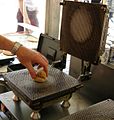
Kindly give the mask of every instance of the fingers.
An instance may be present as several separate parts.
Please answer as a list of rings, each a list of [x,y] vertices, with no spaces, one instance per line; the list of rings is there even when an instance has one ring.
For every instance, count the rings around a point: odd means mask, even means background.
[[[45,71],[47,78],[48,76],[48,64],[47,66],[47,67],[46,67],[42,65],[38,65],[37,69],[41,68],[42,66],[43,68],[43,70]]]
[[[41,65],[43,67],[45,72],[46,72],[46,76],[48,76],[48,61],[43,55],[39,53],[40,57],[40,62],[39,60],[40,67]],[[37,62],[39,59],[39,57],[37,61],[36,59]]]
[[[48,71],[47,67],[44,67],[44,71],[46,72],[46,76],[48,76]]]
[[[46,72],[46,76],[48,76],[48,63],[42,60],[42,62],[40,62],[40,66],[42,66],[43,67],[45,72]]]
[[[43,61],[44,62],[48,64],[48,62],[47,58],[40,53],[39,53],[41,57],[41,58]]]
[[[33,64],[29,63],[27,65],[26,63],[26,68],[27,68],[33,80],[34,79],[36,78],[36,71],[32,65]],[[48,71],[47,67],[41,66],[44,67],[44,71],[46,72],[46,76],[48,76]]]
[[[31,62],[27,62],[25,65],[25,66],[29,71],[30,74],[33,79],[37,78],[36,77],[36,71],[32,65],[32,63]],[[48,62],[43,59],[41,59],[40,62],[36,63],[38,62],[35,63],[39,64],[41,64],[39,65],[43,67],[45,72],[46,72],[46,76],[48,76]]]
[[[29,71],[30,74],[33,79],[37,78],[36,77],[36,72],[31,63],[27,63],[26,66],[26,67]]]

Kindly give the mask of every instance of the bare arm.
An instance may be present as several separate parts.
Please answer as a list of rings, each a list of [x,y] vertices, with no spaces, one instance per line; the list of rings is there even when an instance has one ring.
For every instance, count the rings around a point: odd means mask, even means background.
[[[48,62],[46,58],[40,53],[36,51],[29,49],[23,46],[21,46],[16,53],[17,57],[22,64],[29,70],[30,74],[33,79],[36,78],[36,72],[33,67],[32,65],[35,64],[40,64],[40,66],[44,67],[44,69],[47,75],[48,75]],[[4,38],[1,34],[0,37],[0,49],[7,50],[11,52],[12,49],[15,43],[12,41],[11,41],[5,37]]]
[[[1,34],[0,37],[0,49],[11,51],[12,47],[13,47],[14,43],[15,42],[11,41],[5,37],[4,38]]]

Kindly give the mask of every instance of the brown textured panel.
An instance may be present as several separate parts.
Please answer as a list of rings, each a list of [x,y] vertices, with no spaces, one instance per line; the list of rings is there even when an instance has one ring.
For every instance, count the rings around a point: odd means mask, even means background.
[[[107,28],[104,32],[104,27],[106,27],[106,11],[107,9],[105,5],[97,4],[83,3],[70,1],[66,1],[64,5],[63,6],[63,12],[61,29],[60,42],[61,49],[66,52],[74,56],[84,60],[89,61],[93,63],[97,60],[100,54],[103,53],[104,49],[105,49],[106,35],[104,38],[104,34],[108,34],[107,33],[108,26]]]
[[[17,96],[21,97],[29,106],[33,108],[37,108],[37,107],[40,101],[41,102],[47,101],[54,98],[57,98],[66,94],[71,93],[76,90],[76,88],[80,86],[81,84],[76,79],[71,76],[70,76],[55,68],[49,67],[49,75],[46,82],[42,83],[40,83],[34,82],[30,76],[29,72],[26,69],[12,72],[7,73],[4,77],[11,89],[15,92]]]

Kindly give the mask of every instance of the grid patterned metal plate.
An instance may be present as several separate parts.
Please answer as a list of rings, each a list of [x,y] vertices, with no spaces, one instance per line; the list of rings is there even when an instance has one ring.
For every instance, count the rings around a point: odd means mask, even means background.
[[[60,120],[113,120],[114,118],[114,101],[113,101],[109,99],[104,101],[103,101],[89,107],[88,108],[81,111],[77,112],[62,119]]]
[[[89,61],[92,63],[96,63],[96,60],[97,62],[99,56],[104,52],[105,48],[106,39],[108,27],[107,10],[107,9],[106,5],[100,4],[95,4],[82,2],[66,1],[65,2],[63,5],[63,10],[62,21],[61,30],[60,41],[61,49],[66,52],[74,56],[84,60]]]
[[[27,69],[25,69],[17,71],[10,72],[5,74],[4,77],[7,82],[7,83],[16,95],[20,97],[22,99],[31,107],[37,104],[39,104],[39,102],[43,102],[48,101],[52,99],[58,98],[69,93],[75,92],[78,87],[82,85],[76,79],[71,76],[66,74],[59,70],[55,68],[53,68],[49,66],[49,74],[46,82],[42,83],[38,83],[34,81],[33,80],[30,76],[30,75]]]

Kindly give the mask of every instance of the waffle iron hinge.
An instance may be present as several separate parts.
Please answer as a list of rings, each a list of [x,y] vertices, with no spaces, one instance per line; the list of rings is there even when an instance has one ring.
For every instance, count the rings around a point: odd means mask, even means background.
[[[67,3],[65,2],[70,0],[62,0],[64,1],[59,3],[61,4],[59,5],[65,5]],[[74,2],[77,2],[77,0],[74,0]],[[87,1],[88,3],[88,0]],[[72,0],[72,2],[73,2],[73,1]]]
[[[57,68],[62,71],[64,68],[65,70],[66,65],[66,61],[67,53],[63,52],[62,59],[57,61],[53,61],[51,65],[52,66],[56,68]]]
[[[91,63],[89,62],[85,62],[83,59],[81,62],[81,73],[78,78],[78,80],[82,82],[83,81],[85,81],[91,79],[92,75],[92,72],[90,71],[91,67]]]
[[[66,0],[63,0],[63,2],[60,2],[60,5],[65,5],[66,4]]]

